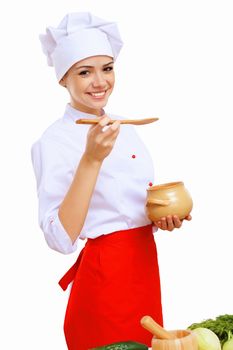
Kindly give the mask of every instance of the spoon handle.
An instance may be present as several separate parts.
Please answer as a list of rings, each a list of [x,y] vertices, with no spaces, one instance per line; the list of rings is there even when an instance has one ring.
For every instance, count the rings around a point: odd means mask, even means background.
[[[158,324],[149,316],[143,316],[141,320],[141,325],[155,336],[159,339],[174,339],[173,335],[172,335],[162,327]]]
[[[119,118],[120,124],[126,124],[141,125],[148,124],[156,121],[160,119],[158,118],[147,118],[143,119],[132,119],[120,120]],[[78,119],[77,121],[76,119],[76,124],[97,124],[99,121],[99,119]],[[108,124],[108,125],[112,124],[117,120],[110,120]]]

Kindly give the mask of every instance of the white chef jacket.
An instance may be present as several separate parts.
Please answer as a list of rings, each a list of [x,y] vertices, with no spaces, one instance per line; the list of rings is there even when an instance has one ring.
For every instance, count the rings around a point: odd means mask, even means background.
[[[85,113],[73,108],[70,104],[67,104],[64,115],[47,128],[40,138],[32,145],[31,152],[33,166],[36,178],[39,204],[39,223],[49,247],[64,254],[72,253],[76,250],[79,239],[94,238],[120,230],[144,226],[152,223],[146,215],[145,208],[148,187],[153,183],[154,175],[153,162],[145,145],[137,133],[135,127],[131,125],[121,125],[119,133],[112,151],[103,161],[97,180],[83,228],[76,242],[72,243],[58,216],[58,209],[70,186],[80,160],[85,150],[87,133],[91,125],[75,124],[76,120],[82,118],[96,118],[95,115]],[[108,114],[111,119],[126,119],[119,116]]]

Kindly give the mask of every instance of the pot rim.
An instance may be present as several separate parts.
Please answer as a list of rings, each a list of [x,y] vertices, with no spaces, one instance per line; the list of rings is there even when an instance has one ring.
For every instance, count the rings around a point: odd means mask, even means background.
[[[186,329],[177,329],[173,330],[169,330],[169,331],[172,335],[172,333],[180,332],[187,333],[180,336],[181,337],[176,337],[173,339],[162,339],[158,338],[155,336],[153,336],[153,340],[163,341],[170,342],[175,342],[173,341],[178,339],[181,340],[183,339],[194,335],[194,337],[196,337],[194,333],[193,334],[192,330]]]
[[[181,181],[177,181],[175,182],[171,182],[157,185],[153,186],[152,186],[147,189],[148,191],[155,190],[170,188],[174,187],[178,185],[183,185],[185,184]]]

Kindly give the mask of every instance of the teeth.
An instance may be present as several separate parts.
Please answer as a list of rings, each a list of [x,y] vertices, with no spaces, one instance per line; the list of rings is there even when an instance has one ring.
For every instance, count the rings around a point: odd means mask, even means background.
[[[90,94],[95,97],[99,97],[104,96],[105,92],[104,90],[104,92],[92,93]]]

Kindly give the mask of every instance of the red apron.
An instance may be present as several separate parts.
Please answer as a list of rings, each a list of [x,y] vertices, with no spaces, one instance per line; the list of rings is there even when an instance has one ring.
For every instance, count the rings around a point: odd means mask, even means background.
[[[156,247],[152,230],[152,225],[147,226],[119,231],[93,239],[88,239],[76,262],[60,281],[60,286],[65,290],[70,282],[73,282],[65,316],[64,329],[68,350],[87,350],[91,348],[101,346],[115,342],[128,340],[140,342],[151,346],[151,334],[140,325],[140,319],[148,314],[163,326],[159,272]]]

